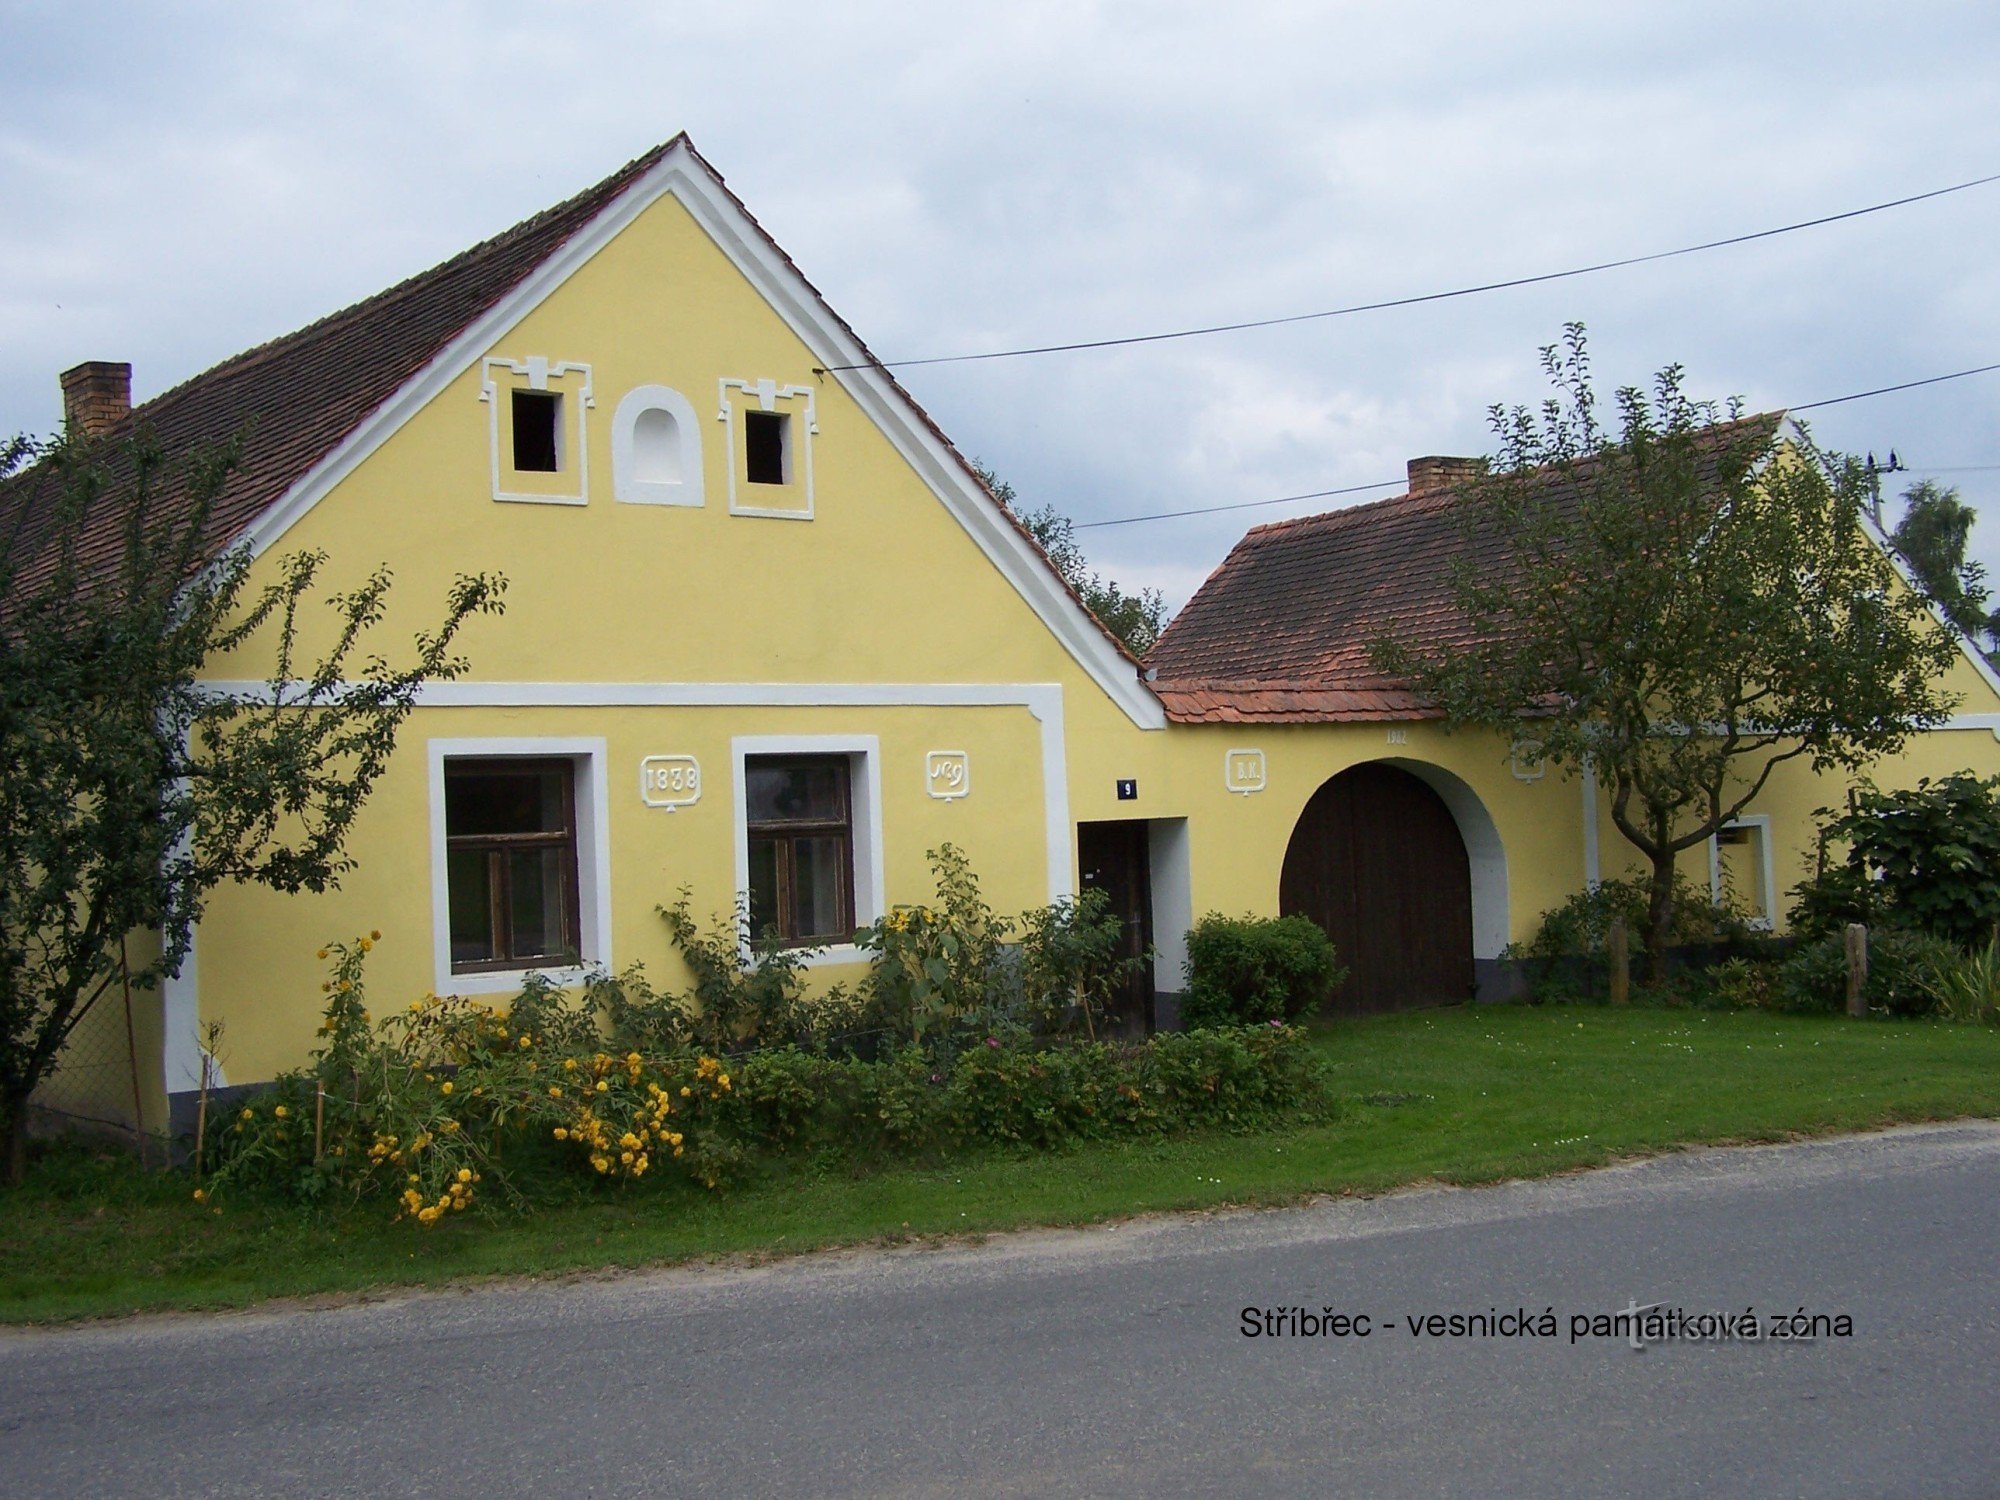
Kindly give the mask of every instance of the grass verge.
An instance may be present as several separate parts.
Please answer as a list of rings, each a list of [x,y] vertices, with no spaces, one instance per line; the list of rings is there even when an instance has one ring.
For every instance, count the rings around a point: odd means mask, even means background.
[[[1661,1009],[1478,1007],[1336,1023],[1316,1035],[1347,1105],[1333,1123],[1276,1131],[1089,1146],[1058,1154],[977,1155],[940,1168],[893,1166],[867,1175],[795,1169],[719,1197],[676,1188],[582,1194],[517,1217],[453,1219],[430,1231],[389,1222],[385,1208],[308,1209],[239,1199],[214,1214],[192,1203],[185,1178],[142,1174],[124,1160],[71,1148],[49,1152],[24,1189],[0,1197],[0,1322],[56,1321],[155,1310],[232,1308],[271,1298],[353,1294],[487,1276],[540,1275],[1110,1219],[1142,1213],[1281,1203],[1320,1193],[1369,1193],[1427,1180],[1466,1184],[1542,1175],[1702,1142],[1769,1140],[1923,1120],[2000,1115],[2000,1029]]]

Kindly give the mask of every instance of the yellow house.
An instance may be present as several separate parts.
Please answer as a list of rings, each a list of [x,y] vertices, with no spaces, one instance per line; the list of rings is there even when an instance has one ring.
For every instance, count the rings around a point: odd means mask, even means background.
[[[264,574],[300,548],[326,551],[331,585],[351,586],[385,563],[396,576],[387,640],[424,627],[459,571],[500,571],[510,579],[506,616],[467,627],[468,676],[426,688],[348,845],[358,864],[337,892],[303,897],[238,886],[215,891],[182,971],[134,1015],[139,1104],[100,1100],[97,1112],[182,1120],[200,1084],[252,1084],[304,1061],[320,1004],[320,943],[380,928],[369,985],[386,1005],[426,993],[508,995],[531,970],[565,981],[639,962],[665,984],[680,975],[658,908],[687,888],[699,914],[747,901],[756,922],[826,946],[811,962],[825,978],[855,973],[854,928],[930,893],[926,852],[948,841],[965,850],[997,909],[1020,910],[1100,884],[1155,953],[1151,985],[1169,1022],[1190,924],[1199,912],[1309,910],[1335,929],[1364,992],[1388,1003],[1500,990],[1499,951],[1584,882],[1620,868],[1593,787],[1517,775],[1489,736],[1449,736],[1417,706],[1344,674],[1376,616],[1326,617],[1327,579],[1411,581],[1410,524],[1432,514],[1437,466],[1413,463],[1410,497],[1251,532],[1142,668],[1096,622],[959,454],[682,136],[584,193],[385,293],[221,365],[128,414],[129,368],[87,364],[64,377],[73,423],[110,433],[143,421],[171,448],[251,429],[218,519]],[[1828,791],[1803,774],[1774,785],[1744,834],[1714,853],[1778,920],[1778,893],[1803,873],[1808,815]],[[2000,685],[1971,652],[1958,673],[1964,716],[1915,747],[1895,776],[2000,767]],[[212,666],[216,687],[250,692],[271,670],[267,641]],[[1274,666],[1288,619],[1318,643]],[[215,1057],[201,1047],[212,1021],[225,1026]],[[111,1005],[89,1027],[124,1027]]]

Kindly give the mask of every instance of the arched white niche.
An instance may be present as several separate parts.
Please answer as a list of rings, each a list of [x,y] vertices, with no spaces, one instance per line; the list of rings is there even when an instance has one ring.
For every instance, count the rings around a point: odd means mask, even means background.
[[[692,405],[678,392],[661,385],[644,385],[627,392],[615,410],[612,427],[612,454],[615,498],[622,503],[698,506],[704,504],[700,431]]]

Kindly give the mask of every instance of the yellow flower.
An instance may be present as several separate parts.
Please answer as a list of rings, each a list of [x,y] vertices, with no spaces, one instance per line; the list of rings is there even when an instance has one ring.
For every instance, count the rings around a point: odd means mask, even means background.
[[[275,1118],[283,1119],[287,1117],[289,1113],[288,1107],[282,1105],[277,1105],[274,1111]]]
[[[608,1082],[604,1080],[599,1080],[595,1086],[596,1092],[603,1093],[608,1091]]]
[[[196,1188],[193,1193],[193,1199],[198,1203],[204,1202],[208,1199],[205,1189]]]
[[[363,953],[371,951],[373,944],[371,940],[367,938],[361,938],[358,945]]]
[[[336,987],[339,992],[346,993],[350,991],[352,986],[350,981],[343,979],[338,982]]]
[[[453,1082],[447,1080],[440,1084],[440,1092],[444,1095],[449,1095],[453,1092],[454,1086]]]
[[[549,1097],[559,1099],[562,1095],[562,1091],[560,1087],[556,1086],[550,1086],[547,1090]]]
[[[730,1088],[730,1079],[729,1075],[725,1073],[720,1075],[717,1081],[719,1086],[726,1090]]]
[[[326,960],[329,956],[329,950],[323,947],[318,950],[316,955],[319,960]]]
[[[371,930],[369,935],[372,941],[379,941],[382,935],[379,930]]]
[[[686,1098],[691,1096],[691,1087],[683,1085],[679,1091],[681,1097]]]
[[[553,1134],[554,1138],[559,1141],[566,1141],[569,1137],[569,1132],[565,1127],[554,1127]]]
[[[252,1109],[246,1108],[242,1110],[239,1118],[245,1121],[250,1121],[253,1117]]]
[[[461,1183],[469,1183],[472,1179],[472,1171],[468,1168],[461,1168],[457,1174],[457,1181]]]

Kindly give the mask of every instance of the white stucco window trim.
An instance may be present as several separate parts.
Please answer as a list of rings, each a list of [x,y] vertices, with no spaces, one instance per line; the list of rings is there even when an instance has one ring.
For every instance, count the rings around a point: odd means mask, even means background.
[[[560,987],[581,984],[595,970],[611,968],[610,846],[607,741],[601,737],[477,737],[427,740],[435,990],[440,995],[480,995],[518,992],[528,973],[539,973]],[[451,966],[445,786],[446,761],[471,758],[486,759],[519,758],[568,759],[576,766],[574,778],[578,921],[581,962],[570,966],[454,974]]]
[[[749,892],[748,821],[746,759],[764,756],[845,756],[849,762],[850,828],[853,864],[853,914],[856,928],[870,926],[886,912],[882,823],[881,762],[879,736],[867,734],[820,734],[808,735],[733,737],[731,742],[733,829],[737,901],[747,907]],[[831,945],[805,958],[806,966],[815,967],[865,962],[870,954],[852,942]],[[746,941],[743,957],[751,958]]]
[[[692,403],[681,393],[665,385],[649,384],[636,387],[622,397],[614,412],[611,438],[615,500],[622,503],[692,507],[705,505],[701,429]],[[635,430],[640,416],[654,410],[667,412],[674,420],[678,438],[681,479],[669,482],[640,480],[636,475]]]
[[[518,360],[489,355],[480,361],[479,400],[488,407],[489,471],[492,499],[497,502],[570,506],[586,506],[589,492],[587,411],[595,406],[592,367],[584,362],[555,360],[537,355]],[[581,377],[580,383],[553,392],[566,398],[557,432],[558,474],[573,474],[575,488],[548,492],[510,490],[504,478],[514,472],[510,463],[503,463],[500,409],[502,394],[517,389],[550,392],[550,380],[562,381],[572,375]],[[504,371],[506,379],[496,379],[495,371]]]
[[[1759,858],[1757,875],[1764,916],[1750,918],[1745,924],[1751,931],[1775,931],[1776,903],[1775,867],[1770,816],[1766,814],[1748,814],[1723,823],[1718,832],[1741,828],[1758,830]],[[1712,904],[1720,904],[1722,897],[1722,871],[1719,839],[1715,833],[1708,838],[1709,869]]]

